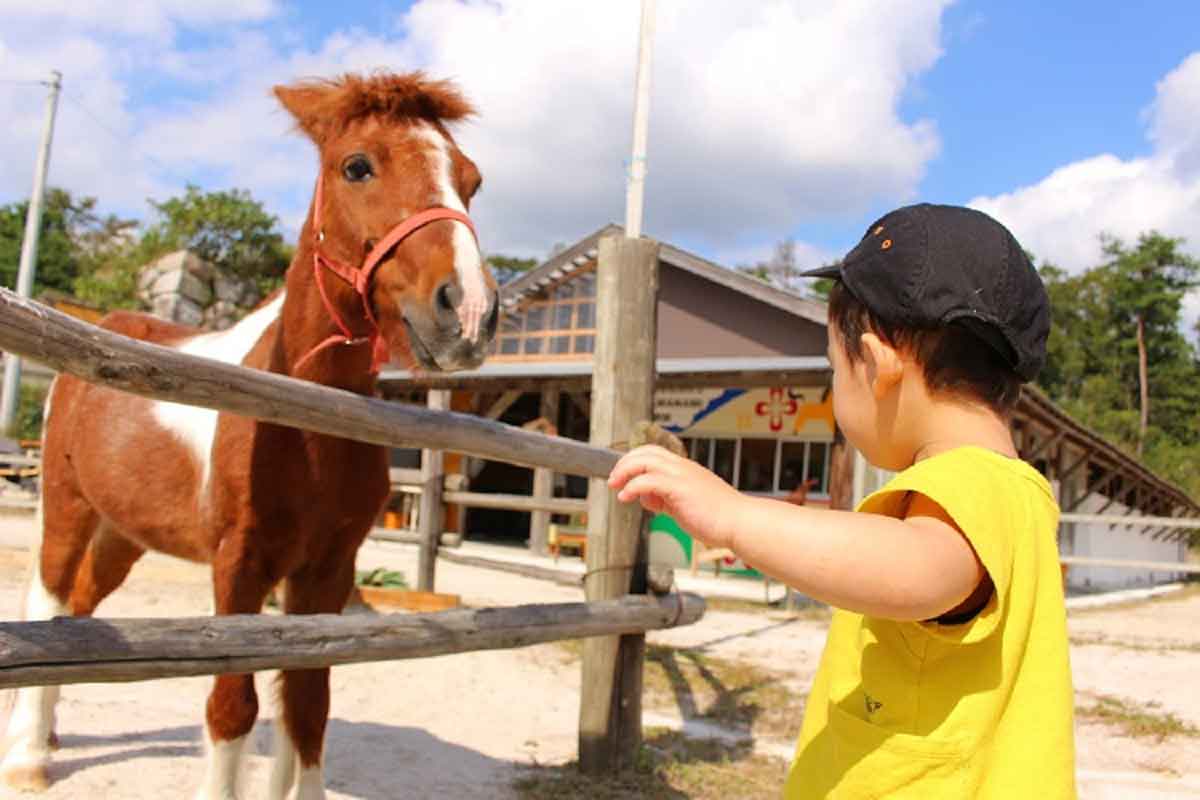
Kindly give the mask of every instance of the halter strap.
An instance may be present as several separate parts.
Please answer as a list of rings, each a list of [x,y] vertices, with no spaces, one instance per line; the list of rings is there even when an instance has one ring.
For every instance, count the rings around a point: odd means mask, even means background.
[[[324,239],[322,216],[324,179],[322,174],[317,180],[311,225],[315,232],[313,255],[314,279],[327,312],[340,331],[319,343],[296,363],[297,370],[321,351],[335,345],[353,345],[371,343],[373,349],[372,374],[378,374],[389,355],[371,306],[369,292],[373,273],[392,249],[415,231],[432,222],[445,219],[465,224],[477,241],[477,234],[470,218],[464,213],[442,206],[431,207],[409,217],[394,226],[384,238],[374,246],[360,267],[353,267],[326,256],[320,246]],[[360,297],[366,317],[372,329],[370,335],[355,338],[327,295],[322,276],[323,266],[353,288]]]

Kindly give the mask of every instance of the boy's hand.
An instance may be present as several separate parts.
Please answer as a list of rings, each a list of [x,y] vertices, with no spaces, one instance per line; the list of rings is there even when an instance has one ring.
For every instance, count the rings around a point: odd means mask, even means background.
[[[685,530],[711,547],[731,547],[733,528],[724,521],[736,519],[736,509],[744,497],[718,476],[690,460],[673,454],[661,447],[648,445],[633,450],[620,459],[609,476],[608,485],[618,492],[618,499],[623,502],[639,501],[644,508],[653,513],[666,512]]]

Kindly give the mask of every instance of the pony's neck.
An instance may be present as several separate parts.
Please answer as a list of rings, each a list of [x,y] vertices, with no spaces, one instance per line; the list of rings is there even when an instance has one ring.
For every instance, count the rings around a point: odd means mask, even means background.
[[[310,220],[303,226],[293,260],[286,274],[286,295],[280,317],[281,367],[285,374],[367,395],[374,390],[376,379],[371,369],[373,355],[370,343],[336,344],[326,347],[301,364],[306,357],[332,336],[341,334],[341,329],[324,304],[314,271],[314,243]],[[355,338],[368,338],[374,330],[364,311],[362,299],[354,289],[330,271],[322,268],[321,280],[331,305]]]

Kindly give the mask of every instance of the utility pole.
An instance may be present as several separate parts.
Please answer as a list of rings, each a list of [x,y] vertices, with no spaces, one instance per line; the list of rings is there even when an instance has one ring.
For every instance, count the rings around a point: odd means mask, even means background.
[[[51,72],[50,91],[47,100],[45,126],[35,169],[33,187],[27,215],[19,266],[16,291],[20,297],[30,297],[36,268],[38,243],[41,221],[45,184],[62,75],[56,70]],[[0,395],[0,427],[5,432],[11,431],[19,401],[21,358],[13,353],[6,353],[2,391]]]
[[[633,149],[627,184],[625,236],[635,239],[640,238],[642,225],[644,187],[646,171],[646,152],[649,112],[651,73],[655,10],[655,0],[642,0],[642,11],[634,112]]]

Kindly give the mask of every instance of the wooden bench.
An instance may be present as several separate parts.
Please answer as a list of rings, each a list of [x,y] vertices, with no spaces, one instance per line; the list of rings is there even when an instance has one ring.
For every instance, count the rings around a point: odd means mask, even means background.
[[[571,514],[567,525],[552,523],[548,524],[547,546],[550,553],[557,563],[562,547],[567,547],[579,550],[581,559],[587,561],[587,513]]]

